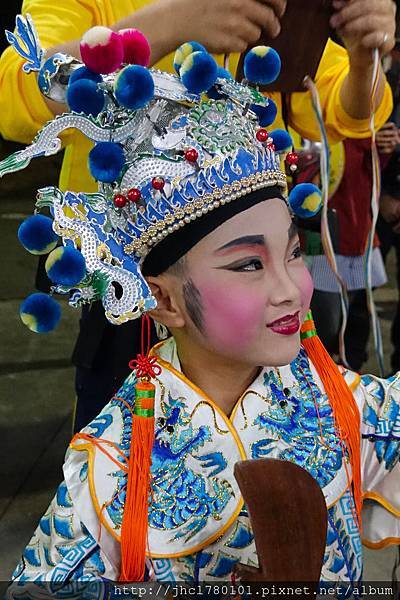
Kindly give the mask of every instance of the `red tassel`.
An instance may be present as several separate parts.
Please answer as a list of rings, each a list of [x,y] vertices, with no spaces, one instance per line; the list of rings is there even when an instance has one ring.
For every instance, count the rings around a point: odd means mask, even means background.
[[[347,446],[353,477],[353,494],[355,503],[356,519],[361,528],[361,513],[362,503],[360,449],[360,413],[353,395],[339,369],[326,350],[317,334],[310,310],[301,328],[302,344],[309,358],[318,372],[331,405],[337,431],[343,444]],[[348,473],[349,487],[352,485]]]
[[[147,545],[148,511],[150,488],[150,479],[151,455],[154,439],[154,409],[155,387],[152,383],[142,380],[135,385],[136,397],[134,414],[132,418],[132,430],[127,490],[121,533],[121,566],[120,581],[135,582],[143,581],[145,570],[145,560]]]
[[[132,418],[132,427],[127,488],[121,532],[121,564],[120,581],[129,582],[138,582],[144,580],[148,527],[148,514],[151,479],[151,457],[154,440],[154,414],[155,386],[149,379],[161,373],[161,368],[156,363],[156,357],[149,358],[150,321],[147,315],[143,318],[142,329],[142,354],[130,363],[131,368],[136,370],[138,376],[143,378],[135,384],[135,406]],[[144,328],[147,324],[147,350],[144,349]]]

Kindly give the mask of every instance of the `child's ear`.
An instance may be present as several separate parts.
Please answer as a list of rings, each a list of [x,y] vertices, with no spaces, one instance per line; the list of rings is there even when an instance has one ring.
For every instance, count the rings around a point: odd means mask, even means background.
[[[154,277],[153,275],[145,278],[157,302],[157,307],[148,313],[153,319],[169,328],[182,328],[185,324],[184,315],[178,302],[177,287],[177,283],[176,279],[164,274]]]

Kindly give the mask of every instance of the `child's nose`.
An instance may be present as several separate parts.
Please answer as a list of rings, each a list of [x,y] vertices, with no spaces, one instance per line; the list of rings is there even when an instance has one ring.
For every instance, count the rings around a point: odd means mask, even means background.
[[[270,291],[269,297],[272,304],[276,305],[285,304],[290,304],[300,308],[300,290],[284,269],[280,268],[275,270],[271,278],[268,278],[267,284]]]

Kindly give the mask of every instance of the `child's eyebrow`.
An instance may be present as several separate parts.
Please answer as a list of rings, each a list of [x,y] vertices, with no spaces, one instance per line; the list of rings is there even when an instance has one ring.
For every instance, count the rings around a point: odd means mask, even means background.
[[[240,246],[249,246],[260,245],[265,246],[265,239],[264,235],[249,235],[247,236],[243,236],[230,241],[219,248],[215,251],[218,252],[230,248]]]

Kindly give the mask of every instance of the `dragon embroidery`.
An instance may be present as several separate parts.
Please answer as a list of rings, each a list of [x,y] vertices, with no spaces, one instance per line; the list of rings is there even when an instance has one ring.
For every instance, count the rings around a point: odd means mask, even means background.
[[[220,519],[220,515],[232,497],[233,491],[228,481],[217,477],[228,465],[221,452],[202,454],[198,452],[212,437],[210,428],[205,425],[199,427],[197,431],[192,426],[189,413],[185,409],[182,399],[173,400],[170,395],[168,402],[163,403],[164,416],[158,418],[152,457],[153,491],[149,517],[150,526],[157,529],[167,529],[172,531],[179,528],[174,539],[182,538],[188,540],[205,527],[209,518]],[[189,467],[197,460],[203,468],[197,469]]]
[[[335,432],[334,421],[331,408],[327,399],[321,392],[313,379],[305,352],[301,351],[297,358],[290,365],[292,374],[296,377],[296,385],[284,392],[275,371],[270,371],[264,375],[264,385],[271,393],[271,401],[266,411],[257,416],[254,422],[264,433],[266,437],[252,444],[252,458],[274,457],[293,462],[307,470],[319,483],[322,488],[333,479],[342,464],[342,450],[339,439]]]
[[[176,530],[175,539],[182,538],[188,540],[205,527],[210,517],[217,520],[233,495],[233,491],[228,481],[217,477],[227,466],[227,461],[221,452],[199,453],[200,449],[212,439],[210,427],[201,425],[196,432],[192,426],[190,416],[186,410],[182,399],[174,400],[170,396],[168,402],[163,402],[162,407],[164,416],[160,416],[157,421],[152,457],[152,488],[149,515],[149,525],[155,529]],[[127,381],[111,404],[117,405],[122,413],[124,427],[120,446],[125,458],[129,456],[129,444],[131,428],[131,411],[119,398],[124,398],[131,406],[134,401],[134,385]],[[121,528],[126,491],[126,473],[121,470],[109,474],[119,480],[112,498],[106,509],[116,528]],[[195,460],[201,467],[196,469],[190,468],[189,463],[193,465]]]

